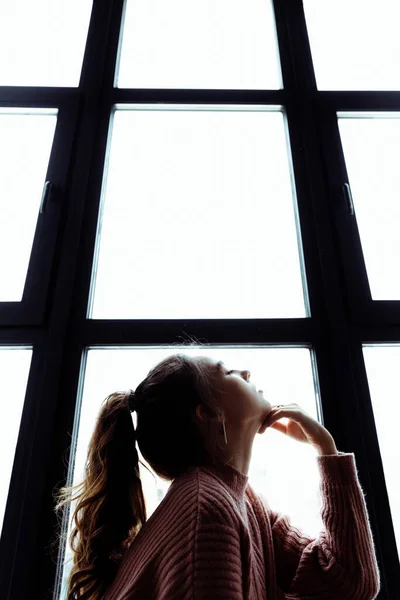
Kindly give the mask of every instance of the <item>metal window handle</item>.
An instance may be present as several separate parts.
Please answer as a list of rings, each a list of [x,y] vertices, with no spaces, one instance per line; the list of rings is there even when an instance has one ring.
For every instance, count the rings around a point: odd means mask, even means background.
[[[39,212],[40,212],[41,215],[45,210],[48,201],[51,196],[53,196],[54,191],[54,187],[55,187],[53,183],[49,181],[46,181],[43,189]]]
[[[40,206],[39,210],[40,214],[44,213],[46,209],[47,203],[53,201],[57,200],[59,189],[52,181],[46,181],[43,187],[42,198],[40,202]]]
[[[48,199],[51,189],[52,185],[50,181],[46,181],[44,185],[42,195],[39,211],[41,215],[44,212]]]
[[[348,183],[344,183],[342,189],[343,189],[343,193],[346,201],[349,214],[354,215],[355,213],[354,209],[354,205],[351,191],[350,187]]]

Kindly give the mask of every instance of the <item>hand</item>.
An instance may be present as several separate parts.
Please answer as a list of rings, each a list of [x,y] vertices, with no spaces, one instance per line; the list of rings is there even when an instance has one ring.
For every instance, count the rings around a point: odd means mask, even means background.
[[[264,422],[262,428],[262,432],[271,427],[301,442],[310,444],[319,450],[320,454],[332,454],[337,452],[333,437],[327,429],[317,421],[310,416],[297,404],[293,403],[279,407],[273,407]],[[286,424],[278,422],[283,417],[290,419]]]

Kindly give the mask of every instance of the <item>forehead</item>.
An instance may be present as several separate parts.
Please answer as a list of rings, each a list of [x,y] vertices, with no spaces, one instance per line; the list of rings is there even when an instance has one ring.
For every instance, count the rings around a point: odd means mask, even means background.
[[[197,358],[203,361],[210,367],[212,371],[217,372],[222,371],[225,366],[224,362],[222,360],[218,360],[218,361],[209,357],[206,357],[202,356]]]

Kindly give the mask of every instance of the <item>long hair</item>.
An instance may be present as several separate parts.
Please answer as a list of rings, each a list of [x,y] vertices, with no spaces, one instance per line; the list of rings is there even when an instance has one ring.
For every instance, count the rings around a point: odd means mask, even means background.
[[[135,444],[136,440],[142,455],[159,477],[170,482],[190,467],[223,463],[222,455],[218,450],[221,430],[218,422],[223,414],[215,400],[219,391],[211,377],[209,367],[206,363],[183,354],[174,354],[164,359],[153,368],[135,390],[135,402],[138,406],[136,432],[133,424],[125,392],[115,392],[108,396],[101,407],[89,444],[83,481],[78,485],[60,488],[56,496],[56,511],[71,502],[77,500],[72,519],[74,525],[68,540],[73,551],[73,565],[68,579],[67,600],[99,600],[115,577],[124,554],[147,520],[146,508],[139,471],[139,458]],[[209,417],[207,434],[203,435],[196,424],[195,409],[198,404],[203,404]],[[58,537],[66,543],[65,534]],[[80,490],[73,498],[74,489]]]

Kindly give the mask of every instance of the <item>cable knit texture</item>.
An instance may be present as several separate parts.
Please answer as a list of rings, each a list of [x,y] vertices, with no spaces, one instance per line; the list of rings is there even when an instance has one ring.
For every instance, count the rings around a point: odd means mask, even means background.
[[[320,488],[322,500],[321,515],[324,527],[316,540],[291,523],[289,516],[272,511],[265,496],[254,491],[245,475],[230,465],[219,467],[193,467],[172,482],[166,495],[140,531],[125,556],[115,579],[104,596],[104,600],[250,600],[373,600],[380,590],[380,577],[364,495],[358,477],[354,453],[316,456],[321,476]]]

